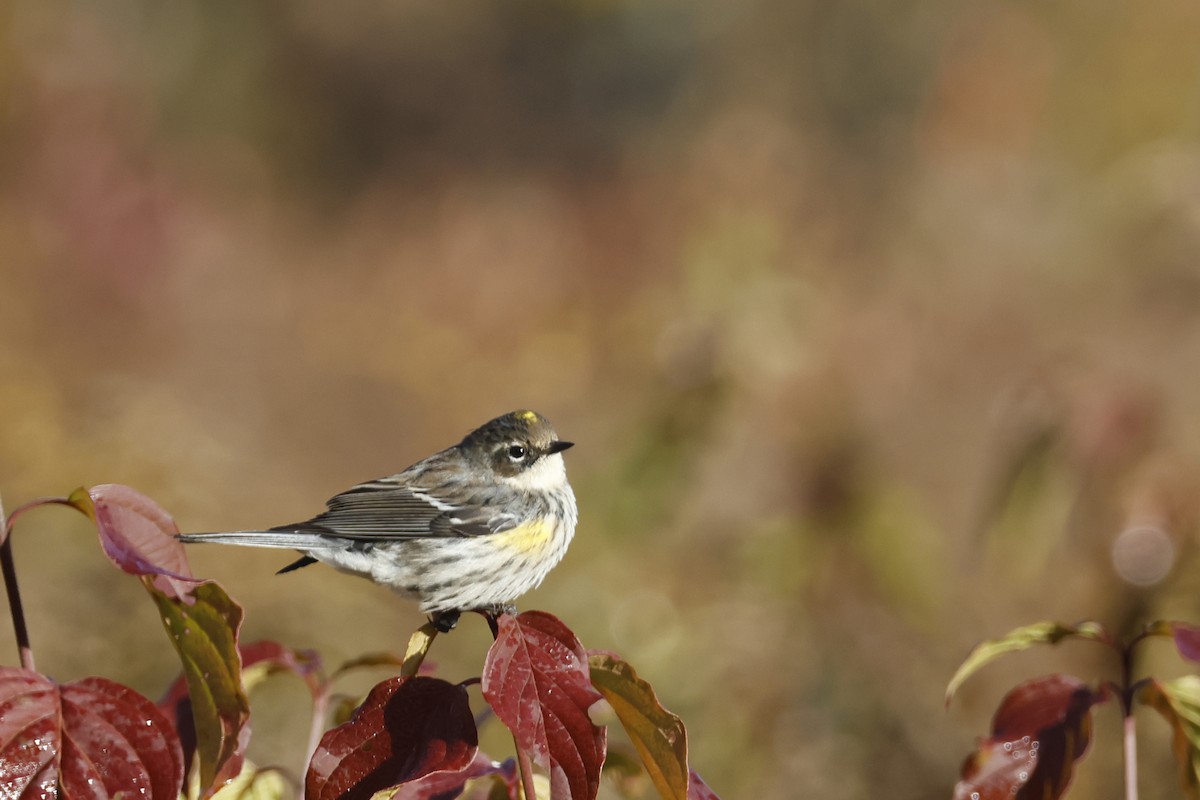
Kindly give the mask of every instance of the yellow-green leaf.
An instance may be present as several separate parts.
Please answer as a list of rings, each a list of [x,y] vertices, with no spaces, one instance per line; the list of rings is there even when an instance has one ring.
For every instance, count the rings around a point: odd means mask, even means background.
[[[639,753],[650,777],[660,795],[668,800],[686,800],[688,791],[687,740],[686,730],[680,718],[663,708],[649,683],[640,678],[628,663],[607,654],[590,654],[589,661],[591,682],[610,704]]]
[[[276,769],[260,769],[247,762],[238,776],[223,786],[209,800],[283,800],[292,796],[293,791],[287,780]]]
[[[1001,638],[983,642],[974,648],[951,679],[946,689],[945,702],[948,706],[955,692],[967,678],[983,666],[1002,655],[1027,649],[1037,644],[1056,644],[1065,638],[1071,637],[1103,641],[1107,639],[1107,634],[1102,625],[1096,622],[1086,622],[1070,626],[1055,622],[1044,621],[1014,629]]]
[[[417,675],[432,643],[438,634],[437,628],[430,622],[415,631],[411,638],[405,653],[401,675],[409,677]]]
[[[214,784],[227,762],[239,753],[239,736],[249,716],[249,704],[241,679],[241,662],[237,647],[237,634],[242,618],[242,610],[217,583],[202,583],[193,588],[189,598],[175,598],[155,587],[149,576],[144,576],[143,582],[159,608],[165,628],[180,658],[186,679],[196,731],[202,793]]]
[[[94,522],[96,521],[96,513],[92,499],[87,490],[83,487],[77,487],[67,498],[67,503],[78,510]]]
[[[1200,676],[1188,675],[1172,681],[1149,681],[1138,695],[1139,701],[1154,708],[1166,719],[1173,729],[1173,750],[1177,760],[1181,785],[1186,795],[1193,800],[1200,798]]]

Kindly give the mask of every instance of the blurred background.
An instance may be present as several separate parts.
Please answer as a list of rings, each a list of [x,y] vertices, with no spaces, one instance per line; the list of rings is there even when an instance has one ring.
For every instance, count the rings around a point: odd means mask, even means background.
[[[0,11],[0,489],[7,507],[86,484],[125,482],[157,499],[187,531],[269,526],[309,516],[349,484],[397,471],[511,408],[534,407],[579,445],[566,456],[582,512],[578,536],[564,563],[523,605],[560,615],[589,646],[620,651],[690,728],[692,764],[724,798],[948,798],[960,765],[1006,690],[1021,679],[1065,669],[1092,681],[1115,678],[1117,665],[1093,644],[1017,654],[981,672],[944,712],[944,685],[973,643],[1039,619],[1099,619],[1126,634],[1152,618],[1200,619],[1195,563],[1200,424],[1200,10],[1193,2],[671,2],[81,2],[16,0]],[[156,698],[175,675],[175,658],[140,587],[108,566],[82,518],[51,508],[25,517],[14,540],[39,668],[64,680],[104,673]],[[247,609],[244,636],[319,649],[329,666],[364,652],[402,648],[422,617],[386,591],[319,566],[276,578],[286,552],[191,548],[195,573],[219,579]],[[309,713],[303,687],[283,679],[255,693],[255,758],[298,768]],[[1112,704],[1097,710],[1094,750],[1078,772],[1074,796],[1117,796],[1120,718]],[[1143,798],[1178,797],[1166,724],[1141,712]],[[433,648],[440,675],[456,681],[477,674],[490,636],[471,618]],[[1169,677],[1184,671],[1167,643],[1148,645],[1139,670]],[[4,619],[0,663],[18,661]]]

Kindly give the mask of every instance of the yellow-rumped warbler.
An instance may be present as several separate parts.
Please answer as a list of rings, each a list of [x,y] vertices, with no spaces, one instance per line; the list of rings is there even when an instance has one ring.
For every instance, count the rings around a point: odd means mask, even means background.
[[[320,561],[341,571],[366,577],[420,603],[420,607],[444,631],[453,627],[461,611],[476,610],[495,612],[511,608],[512,601],[539,585],[549,571],[562,559],[574,534],[578,512],[561,453],[574,443],[560,440],[548,420],[534,412],[522,409],[494,419],[469,434],[458,444],[433,455],[392,476],[362,483],[328,500],[326,512],[304,522],[253,531],[181,534],[184,542],[205,542],[301,550],[306,555],[279,571],[286,572]]]

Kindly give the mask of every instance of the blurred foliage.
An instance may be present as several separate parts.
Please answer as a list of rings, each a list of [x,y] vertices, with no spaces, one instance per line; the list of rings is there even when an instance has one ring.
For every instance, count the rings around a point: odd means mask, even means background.
[[[306,516],[351,482],[396,471],[510,407],[538,407],[578,446],[568,458],[583,516],[570,556],[523,607],[552,609],[593,646],[620,649],[690,727],[692,761],[722,797],[947,797],[982,718],[1029,667],[1019,655],[980,674],[944,715],[941,688],[972,643],[1037,618],[1100,619],[1118,631],[1150,618],[1200,619],[1195,567],[1200,335],[1200,17],[1192,4],[781,2],[199,3],[96,5],[60,0],[15,0],[0,12],[0,487],[9,503],[113,480],[152,494],[190,531],[266,525]],[[419,617],[384,591],[317,568],[278,578],[279,555],[212,550],[193,552],[195,570],[218,577],[248,609],[245,636],[320,648],[329,661],[399,645]],[[23,573],[76,591],[63,595],[24,580],[39,664],[64,680],[99,671],[153,694],[173,677],[161,653],[105,665],[106,647],[65,634],[62,621],[87,616],[108,627],[139,613],[72,520],[46,513],[15,539]],[[471,669],[489,642],[483,626],[465,625],[438,645],[441,674]],[[1082,762],[1073,791],[1086,798],[1111,781],[1120,751]],[[1144,765],[1144,798],[1174,796],[1167,758]],[[1072,672],[1092,680],[1087,652],[1064,648]],[[260,732],[258,764],[289,757]],[[287,717],[287,698],[254,727]],[[8,637],[0,636],[2,663],[16,663]]]

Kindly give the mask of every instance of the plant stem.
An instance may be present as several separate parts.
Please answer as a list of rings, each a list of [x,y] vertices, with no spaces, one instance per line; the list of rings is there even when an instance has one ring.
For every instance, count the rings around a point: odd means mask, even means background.
[[[531,760],[527,752],[521,748],[514,733],[514,743],[516,750],[521,784],[525,800],[536,800],[536,792],[533,781],[533,772]]]
[[[1131,713],[1124,717],[1124,753],[1125,775],[1125,800],[1138,800],[1137,773],[1136,730],[1135,721]]]
[[[439,632],[436,626],[432,622],[428,622],[411,635],[404,657],[400,674],[404,677],[412,677],[418,674],[429,649]]]
[[[307,784],[306,775],[323,736],[327,720],[330,697],[330,688],[328,683],[323,683],[321,691],[313,700],[312,716],[304,764],[304,772],[301,778],[300,799],[304,800]]]
[[[11,530],[5,517],[2,502],[0,503],[0,567],[2,571],[13,624],[14,632],[22,668],[29,671],[36,671],[34,659],[24,615],[17,579],[11,543]]]
[[[1137,741],[1135,720],[1133,714],[1133,701],[1136,688],[1132,679],[1133,663],[1133,654],[1136,644],[1144,638],[1144,634],[1136,637],[1121,649],[1121,685],[1120,698],[1123,722],[1123,744],[1125,775],[1125,800],[1138,800],[1137,776]]]

